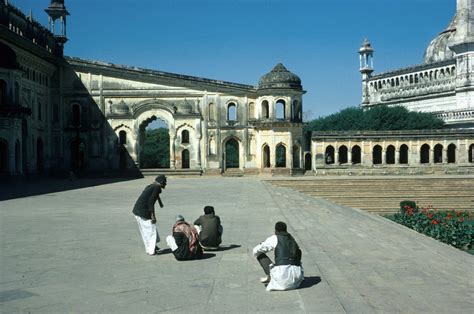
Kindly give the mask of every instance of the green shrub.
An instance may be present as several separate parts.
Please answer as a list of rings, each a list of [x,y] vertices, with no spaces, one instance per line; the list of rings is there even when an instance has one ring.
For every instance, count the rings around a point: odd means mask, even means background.
[[[407,200],[405,200],[400,202],[400,212],[402,215],[406,213],[407,210],[412,209],[413,213],[418,212],[418,207],[415,201]]]
[[[472,213],[465,211],[458,211],[454,210],[446,211],[438,211],[430,207],[422,209],[421,211],[416,211],[408,205],[404,205],[401,209],[400,213],[388,217],[396,222],[406,226],[419,232],[460,249],[468,251],[473,248],[474,243],[474,222]]]

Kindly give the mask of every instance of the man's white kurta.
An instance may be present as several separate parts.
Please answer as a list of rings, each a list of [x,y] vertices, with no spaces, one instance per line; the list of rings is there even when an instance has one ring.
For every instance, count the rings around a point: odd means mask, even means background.
[[[270,275],[271,279],[266,289],[267,291],[276,290],[286,290],[295,289],[299,287],[304,279],[304,275],[302,266],[290,265],[281,265],[279,266],[271,266],[270,271]],[[256,246],[253,250],[253,254],[255,257],[263,253],[266,253],[275,249],[278,243],[278,239],[276,235],[272,235],[263,242]]]

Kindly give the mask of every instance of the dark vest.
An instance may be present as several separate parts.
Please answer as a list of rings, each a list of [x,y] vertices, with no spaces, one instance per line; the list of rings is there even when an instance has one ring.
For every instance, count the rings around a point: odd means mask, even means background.
[[[279,232],[276,234],[278,240],[277,245],[275,249],[275,266],[286,265],[295,265],[300,266],[301,262],[301,251],[298,246],[298,245],[294,239],[289,233],[283,232]]]

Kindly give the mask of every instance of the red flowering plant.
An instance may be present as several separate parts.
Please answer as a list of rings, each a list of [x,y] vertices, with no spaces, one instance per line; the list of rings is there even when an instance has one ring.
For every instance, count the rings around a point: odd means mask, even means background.
[[[452,210],[446,211],[439,211],[430,206],[425,207],[420,210],[414,201],[404,201],[400,203],[400,213],[388,217],[396,222],[443,242],[464,250],[469,250],[473,248],[474,227],[473,212]]]

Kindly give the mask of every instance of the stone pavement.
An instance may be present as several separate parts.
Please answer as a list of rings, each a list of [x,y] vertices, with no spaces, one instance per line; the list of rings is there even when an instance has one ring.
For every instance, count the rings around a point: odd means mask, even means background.
[[[436,313],[471,313],[474,308],[474,257],[375,215],[340,206],[253,178],[200,177],[196,178],[171,178],[162,196],[165,208],[157,210],[162,249],[177,212],[192,221],[200,215],[204,205],[214,205],[224,224],[223,250],[207,253],[203,260],[179,262],[168,252],[152,258],[145,254],[136,222],[131,212],[134,201],[150,178],[113,183],[8,200],[0,201],[0,242],[1,246],[0,275],[0,312],[5,313],[29,312],[38,313],[93,312],[97,313],[198,312],[364,313],[385,312]],[[267,292],[259,280],[263,273],[252,255],[252,247],[273,233],[274,222],[284,220],[302,248],[306,281],[301,289],[284,292]]]

